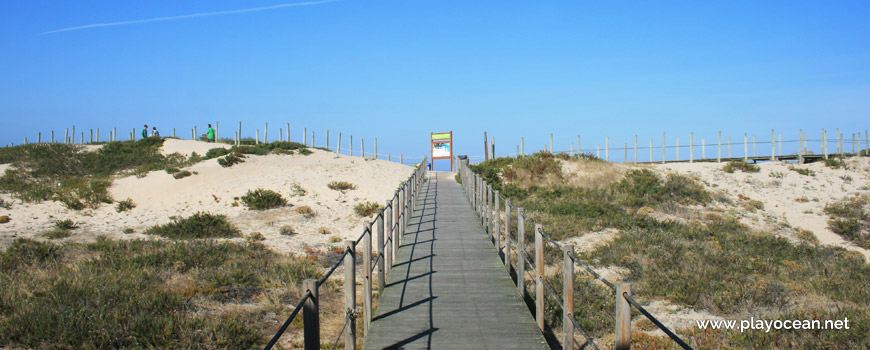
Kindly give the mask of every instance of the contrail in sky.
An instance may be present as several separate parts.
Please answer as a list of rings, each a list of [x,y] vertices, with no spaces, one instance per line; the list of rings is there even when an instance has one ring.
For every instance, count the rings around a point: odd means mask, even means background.
[[[43,34],[48,34],[94,28],[153,22],[185,19],[211,16],[243,13],[263,11],[289,7],[306,6],[316,5],[338,1],[340,0],[322,0],[320,1],[313,1],[294,3],[287,3],[261,7],[242,9],[199,13],[177,16],[159,17],[146,19],[104,23],[91,24],[54,30],[42,33]]]

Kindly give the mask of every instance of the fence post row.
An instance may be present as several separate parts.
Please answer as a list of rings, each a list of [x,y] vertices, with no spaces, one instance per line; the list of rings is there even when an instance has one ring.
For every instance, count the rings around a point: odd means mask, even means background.
[[[394,250],[393,248],[395,241],[393,237],[392,222],[392,208],[391,201],[387,201],[385,205],[384,223],[383,228],[386,232],[386,236],[389,241],[385,248],[386,268],[385,272],[387,276],[390,274],[393,263],[393,254]]]
[[[378,289],[379,295],[382,294],[385,287],[385,249],[384,228],[383,224],[384,208],[379,208],[375,224],[377,231],[377,253]]]
[[[504,232],[505,241],[504,239],[505,245],[504,251],[505,259],[505,265],[509,275],[511,271],[511,233],[510,235],[511,227],[511,205],[510,200],[506,198],[505,201],[505,234]]]

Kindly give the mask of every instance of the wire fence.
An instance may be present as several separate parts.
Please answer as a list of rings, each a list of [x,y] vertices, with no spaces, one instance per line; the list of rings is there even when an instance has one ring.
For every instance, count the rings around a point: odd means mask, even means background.
[[[604,143],[581,147],[579,135],[576,142],[554,144],[553,134],[550,134],[550,142],[539,147],[530,148],[556,154],[577,155],[591,155],[606,161],[640,163],[663,162],[727,161],[734,160],[754,161],[773,160],[795,160],[802,161],[806,158],[813,158],[862,154],[866,155],[870,147],[870,134],[867,130],[851,133],[842,133],[837,128],[829,138],[827,129],[821,129],[817,138],[812,138],[803,130],[798,130],[798,138],[783,139],[782,134],[777,134],[772,129],[769,136],[758,136],[745,133],[733,138],[720,132],[711,138],[707,138],[691,133],[681,141],[680,136],[663,133],[661,139],[640,140],[636,134],[633,139],[611,142],[611,137],[605,137]],[[469,159],[480,160],[497,157],[518,157],[527,155],[524,138],[516,146],[516,152],[510,147],[496,149],[494,136],[491,141],[486,141],[484,154],[467,156]]]
[[[345,240],[345,248],[338,259],[319,280],[304,280],[305,293],[295,306],[291,313],[263,349],[268,350],[274,347],[301,311],[303,319],[304,348],[314,350],[330,344],[321,344],[319,308],[320,298],[319,288],[325,284],[343,264],[345,272],[344,285],[345,305],[343,325],[331,344],[330,349],[337,349],[343,336],[345,349],[357,349],[357,324],[360,311],[356,297],[357,250],[362,250],[363,298],[362,307],[364,334],[367,334],[372,320],[372,306],[374,291],[372,283],[376,275],[378,293],[384,290],[386,277],[393,263],[393,254],[404,234],[404,229],[408,224],[422,186],[427,169],[424,159],[393,196],[371,221],[366,224],[362,234],[355,240]],[[376,235],[375,250],[373,255],[372,235]]]
[[[485,230],[498,250],[508,271],[516,273],[517,288],[522,296],[533,299],[532,309],[537,323],[542,332],[552,334],[556,324],[547,324],[547,320],[561,320],[562,335],[559,344],[563,349],[573,349],[577,346],[599,348],[590,332],[582,327],[574,313],[575,265],[580,266],[592,279],[601,283],[613,293],[615,308],[615,349],[629,349],[631,340],[631,306],[636,309],[666,334],[671,340],[684,349],[693,349],[687,343],[658,320],[632,297],[629,283],[616,284],[604,278],[591,267],[576,256],[573,246],[560,243],[544,230],[543,226],[526,216],[523,208],[512,205],[509,199],[504,197],[480,176],[469,169],[467,160],[459,160],[459,172],[466,195],[478,215]],[[549,266],[545,262],[554,250],[562,255],[562,266],[549,268],[561,268],[561,275],[548,281],[545,269]],[[561,283],[562,291],[554,285],[553,281]],[[527,245],[526,240],[532,239],[535,243]],[[560,310],[562,315],[552,315]],[[548,307],[547,299],[553,307]]]

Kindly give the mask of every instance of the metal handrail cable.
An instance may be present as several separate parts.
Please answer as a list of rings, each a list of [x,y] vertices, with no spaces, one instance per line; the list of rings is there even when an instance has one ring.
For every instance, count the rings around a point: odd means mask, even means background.
[[[632,305],[635,307],[645,316],[651,321],[660,329],[667,334],[670,338],[676,342],[684,349],[689,350],[693,350],[691,347],[675,334],[672,332],[638,303],[629,295],[627,293],[623,293],[623,297]]]
[[[306,302],[308,298],[312,297],[311,291],[307,291],[298,303],[291,314],[282,325],[273,337],[269,342],[264,348],[264,350],[270,350],[277,342],[280,337],[286,330],[295,317],[302,309],[302,305]]]

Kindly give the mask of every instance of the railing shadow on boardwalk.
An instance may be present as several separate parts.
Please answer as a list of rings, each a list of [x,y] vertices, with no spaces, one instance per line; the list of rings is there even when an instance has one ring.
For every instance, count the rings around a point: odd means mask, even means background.
[[[403,266],[407,269],[403,279],[386,283],[387,287],[402,285],[398,308],[375,316],[373,321],[385,318],[416,307],[428,307],[428,329],[384,347],[387,349],[400,349],[404,346],[426,337],[427,341],[427,347],[431,348],[433,334],[439,330],[434,325],[433,313],[434,301],[438,298],[434,294],[432,288],[432,277],[438,272],[434,268],[434,260],[437,255],[434,250],[438,239],[435,235],[435,228],[423,229],[423,224],[435,222],[437,217],[437,191],[438,181],[430,177],[426,182],[425,190],[422,194],[423,202],[419,209],[420,214],[412,213],[412,224],[416,229],[405,233],[401,240],[408,242],[413,235],[413,242],[402,245],[400,247],[410,247],[411,251],[408,261],[392,266]],[[421,278],[429,278],[429,284],[428,297],[405,305],[408,283]],[[410,276],[413,264],[428,264],[428,272],[414,276]],[[428,254],[420,257],[416,257],[418,246],[429,244]],[[420,240],[420,235],[425,232],[431,232],[433,238]],[[432,214],[426,214],[427,210],[431,210]],[[424,220],[431,215],[431,220]],[[417,221],[413,222],[416,217]]]

